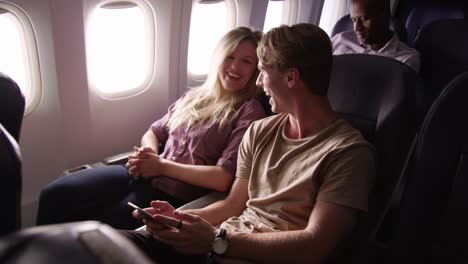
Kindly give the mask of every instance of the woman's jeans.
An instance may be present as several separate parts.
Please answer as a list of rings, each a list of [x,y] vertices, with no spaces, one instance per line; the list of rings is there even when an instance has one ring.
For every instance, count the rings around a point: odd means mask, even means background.
[[[132,217],[131,213],[133,209],[127,205],[127,202],[131,202],[143,208],[149,207],[152,200],[164,200],[169,202],[176,208],[184,204],[184,203],[162,192],[152,188],[147,180],[141,179],[137,179],[133,176],[129,175],[126,168],[122,164],[82,170],[59,178],[45,187],[40,194],[37,221],[38,226],[39,225],[88,220],[97,220],[120,229],[132,229],[141,226],[142,222]]]

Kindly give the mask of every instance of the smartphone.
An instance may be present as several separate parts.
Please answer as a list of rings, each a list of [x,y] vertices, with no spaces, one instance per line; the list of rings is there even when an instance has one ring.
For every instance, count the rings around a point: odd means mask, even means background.
[[[152,215],[143,209],[136,205],[130,202],[126,203],[131,207],[137,210],[141,213],[142,213],[144,218],[147,220],[149,220],[154,221],[153,216],[154,215]]]

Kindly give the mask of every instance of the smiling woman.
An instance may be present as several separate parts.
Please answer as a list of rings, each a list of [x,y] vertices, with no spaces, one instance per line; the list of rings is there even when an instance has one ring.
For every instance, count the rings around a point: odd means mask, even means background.
[[[246,85],[250,81],[251,77],[255,72],[257,68],[257,64],[256,49],[255,45],[248,41],[244,41],[239,43],[236,49],[228,56],[226,58],[222,64],[219,74],[220,74],[221,83],[225,91],[232,93],[236,93],[241,91]]]

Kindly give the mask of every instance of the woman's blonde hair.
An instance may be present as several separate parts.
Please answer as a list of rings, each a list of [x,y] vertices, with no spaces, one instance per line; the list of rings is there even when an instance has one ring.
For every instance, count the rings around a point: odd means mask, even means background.
[[[247,87],[238,92],[233,94],[224,92],[219,76],[219,70],[227,56],[233,53],[239,44],[244,41],[250,41],[256,48],[263,34],[258,31],[253,31],[249,28],[245,27],[238,27],[228,32],[220,41],[215,49],[207,79],[201,86],[191,88],[180,101],[176,106],[175,110],[168,123],[168,128],[172,131],[182,124],[186,124],[188,126],[192,126],[199,123],[212,123],[219,122],[221,128],[229,123],[234,116],[240,103],[252,98],[256,95],[258,88],[255,83],[258,75],[258,69],[246,85]]]

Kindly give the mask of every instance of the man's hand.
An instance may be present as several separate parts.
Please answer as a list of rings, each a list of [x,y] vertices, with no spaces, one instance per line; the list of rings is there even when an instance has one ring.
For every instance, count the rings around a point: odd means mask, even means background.
[[[158,214],[163,215],[168,217],[177,218],[177,216],[173,213],[175,212],[175,208],[167,202],[165,201],[161,201],[157,200],[151,202],[151,207],[143,209],[153,215],[154,219],[154,215]],[[150,233],[157,232],[161,230],[167,229],[168,227],[162,224],[155,221],[147,221],[141,213],[136,210],[135,209],[132,213],[133,217],[143,221],[147,227],[147,229]]]
[[[174,211],[172,217],[162,214],[156,214],[154,217],[155,222],[159,223],[162,225],[170,228],[155,230],[151,229],[150,231],[155,239],[163,243],[170,245],[178,251],[185,254],[208,254],[211,250],[213,242],[216,236],[217,230],[201,217],[179,211]]]

